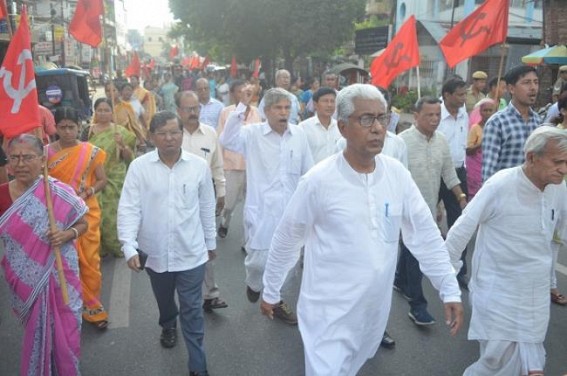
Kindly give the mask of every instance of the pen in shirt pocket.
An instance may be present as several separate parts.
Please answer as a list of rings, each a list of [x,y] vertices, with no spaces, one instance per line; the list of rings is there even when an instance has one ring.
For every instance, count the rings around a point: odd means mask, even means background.
[[[385,217],[389,217],[389,203],[385,203]]]
[[[186,184],[183,184],[183,192],[185,195],[186,191]]]

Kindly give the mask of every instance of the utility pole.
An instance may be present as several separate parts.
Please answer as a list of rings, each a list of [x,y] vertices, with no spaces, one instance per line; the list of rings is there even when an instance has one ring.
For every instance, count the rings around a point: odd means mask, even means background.
[[[64,10],[64,6],[63,1],[65,0],[60,0],[60,13],[61,23],[63,31],[61,39],[61,67],[64,67],[66,62],[65,49],[65,38],[66,30],[65,25]]]

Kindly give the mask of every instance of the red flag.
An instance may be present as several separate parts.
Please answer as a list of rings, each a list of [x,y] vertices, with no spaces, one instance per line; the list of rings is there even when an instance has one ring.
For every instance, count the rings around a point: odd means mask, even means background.
[[[171,47],[169,53],[169,59],[174,59],[179,53],[179,48],[175,45]]]
[[[189,69],[192,70],[199,69],[201,65],[200,61],[200,57],[198,54],[194,54],[191,58],[191,61]]]
[[[0,0],[0,19],[7,18],[8,14],[7,8],[6,5],[5,0]]]
[[[371,83],[379,87],[387,88],[396,77],[403,72],[411,68],[419,65],[420,61],[419,48],[417,39],[416,24],[415,16],[412,15],[402,26],[382,54],[375,58],[371,65],[370,69],[372,77]]]
[[[260,59],[258,57],[255,61],[254,66],[254,68],[252,76],[255,78],[259,78],[259,73],[261,65]]]
[[[18,135],[29,131],[40,126],[40,119],[38,98],[30,40],[31,36],[25,6],[22,11],[19,26],[10,43],[0,70],[0,119],[0,129],[5,138],[12,138]]]
[[[137,52],[134,52],[133,55],[132,59],[130,63],[126,69],[125,68],[124,74],[128,77],[132,76],[136,76],[140,77],[141,69],[141,65]]]
[[[93,47],[97,47],[102,42],[102,29],[100,19],[104,11],[103,0],[78,0],[75,11],[75,13],[69,25],[69,32],[76,40],[82,43],[87,44]]]
[[[233,55],[231,63],[230,71],[230,75],[232,78],[236,78],[238,74],[238,67],[236,59],[234,55]]]
[[[448,33],[440,42],[440,47],[448,64],[451,68],[463,60],[480,53],[492,45],[505,42],[508,30],[509,0],[486,0],[481,6],[460,22],[452,29]]]
[[[204,71],[209,64],[210,64],[210,60],[208,55],[206,55],[206,56],[200,67],[200,70]]]
[[[181,64],[181,65],[185,67],[185,68],[189,68],[191,66],[192,58],[193,57],[186,56],[182,59]]]

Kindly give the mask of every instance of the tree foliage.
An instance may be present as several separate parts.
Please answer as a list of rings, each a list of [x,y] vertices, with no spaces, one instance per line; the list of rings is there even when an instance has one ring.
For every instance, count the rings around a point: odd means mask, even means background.
[[[296,57],[308,55],[313,52],[329,52],[339,47],[346,41],[353,37],[354,22],[363,18],[366,0],[343,0],[339,1],[307,0],[169,0],[171,11],[180,23],[176,31],[184,33],[190,42],[200,54],[207,54],[211,50],[223,51],[224,56],[213,56],[228,61],[233,54],[240,60],[249,61],[259,56],[270,58],[283,57],[288,68]]]

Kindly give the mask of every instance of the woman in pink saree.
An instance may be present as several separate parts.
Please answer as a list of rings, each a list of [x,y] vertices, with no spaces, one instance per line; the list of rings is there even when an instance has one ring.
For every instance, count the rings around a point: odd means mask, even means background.
[[[482,185],[482,143],[483,129],[486,122],[495,111],[496,107],[496,102],[489,98],[484,98],[476,104],[470,116],[479,120],[470,128],[468,138],[466,152],[467,187],[468,187],[469,200],[474,197]]]
[[[50,232],[47,210],[44,179],[40,174],[45,160],[42,140],[32,135],[25,134],[12,139],[8,146],[9,172],[16,178],[10,182],[0,185],[0,238],[4,244],[5,254],[0,263],[11,293],[12,309],[24,327],[24,334],[21,358],[20,374],[39,376],[60,375],[79,376],[80,337],[82,302],[78,261],[75,239],[87,230],[87,224],[83,217],[87,210],[86,206],[70,187],[54,179],[49,179],[57,230]],[[65,303],[61,292],[53,249],[56,245],[60,248],[69,301]]]

